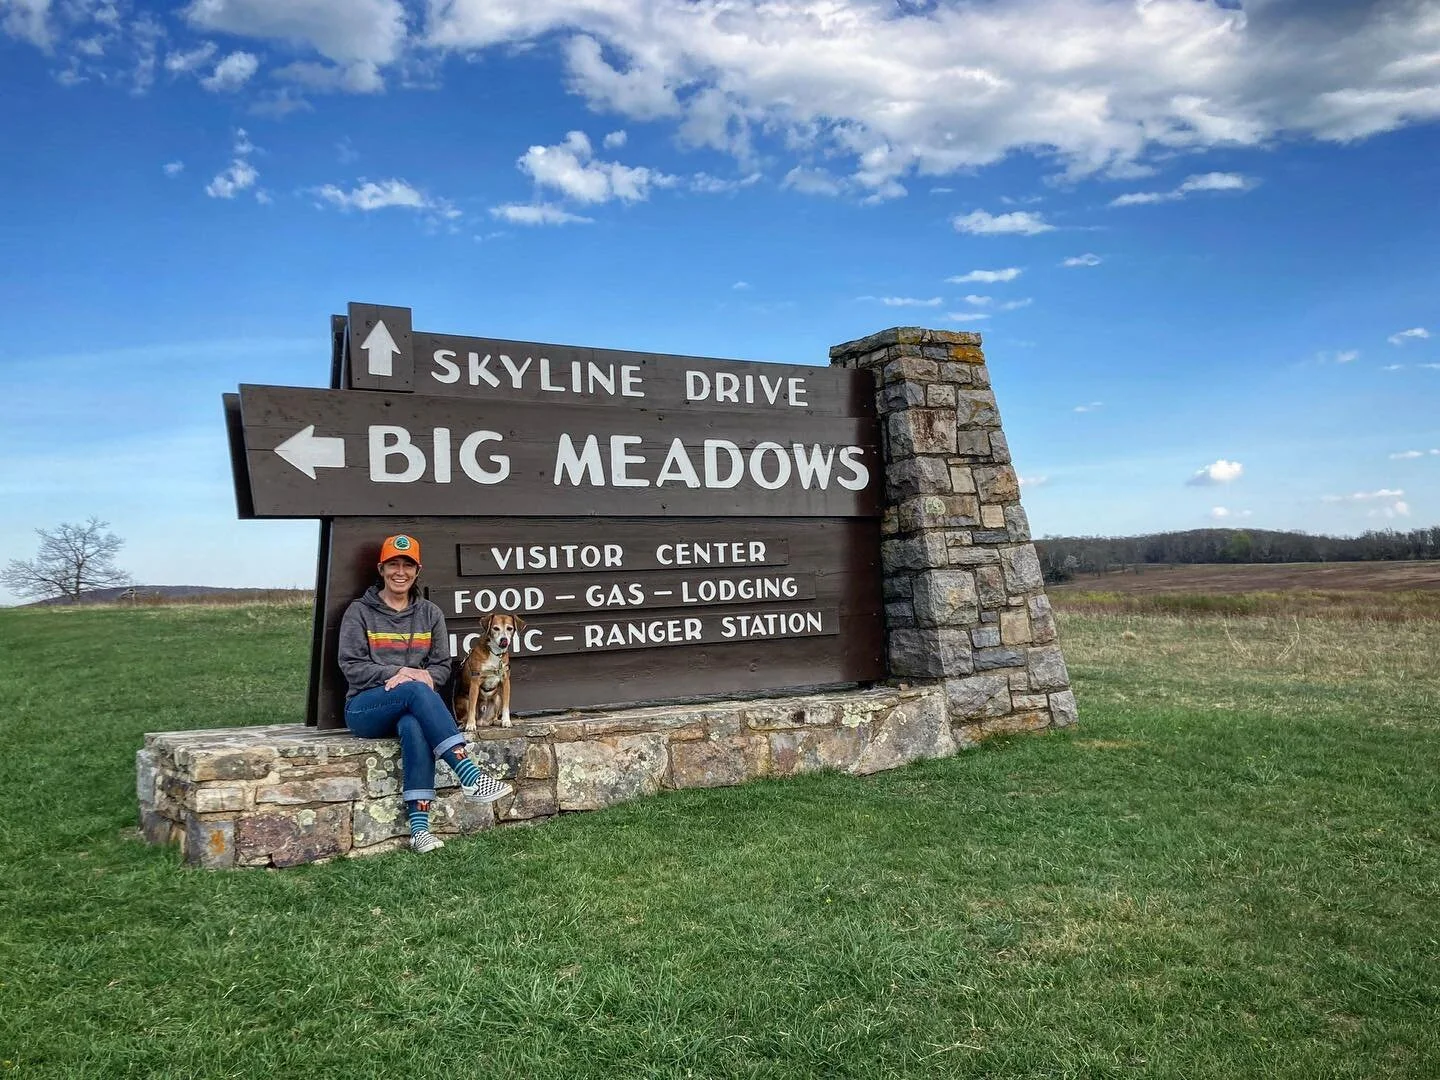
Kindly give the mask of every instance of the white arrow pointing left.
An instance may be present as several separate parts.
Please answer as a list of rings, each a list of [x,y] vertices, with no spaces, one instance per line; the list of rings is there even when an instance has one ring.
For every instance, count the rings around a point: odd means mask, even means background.
[[[274,448],[276,453],[289,463],[312,479],[316,479],[316,467],[330,468],[345,467],[345,445],[342,437],[318,437],[314,435],[315,428],[312,423]]]
[[[360,346],[367,354],[367,370],[370,375],[381,376],[392,376],[392,356],[401,352],[382,319],[377,321],[375,325]]]

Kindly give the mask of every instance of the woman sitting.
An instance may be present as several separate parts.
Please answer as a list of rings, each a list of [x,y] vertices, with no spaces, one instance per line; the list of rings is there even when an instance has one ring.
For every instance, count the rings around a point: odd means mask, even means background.
[[[403,798],[407,806],[413,851],[424,854],[444,845],[429,829],[430,808],[435,796],[435,761],[442,758],[455,773],[465,798],[488,804],[511,793],[512,786],[482,774],[466,753],[465,736],[460,732],[441,693],[452,674],[444,615],[436,605],[418,596],[417,580],[420,564],[420,541],[403,534],[385,538],[377,565],[380,581],[348,607],[341,621],[338,660],[348,686],[345,714],[347,728],[359,738],[399,737],[402,752]]]

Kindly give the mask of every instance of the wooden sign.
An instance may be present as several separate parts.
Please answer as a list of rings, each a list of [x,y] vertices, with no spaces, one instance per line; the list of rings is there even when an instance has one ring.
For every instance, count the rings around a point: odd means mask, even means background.
[[[336,518],[332,526],[323,648],[315,708],[320,727],[343,726],[344,685],[336,661],[339,622],[347,605],[374,582],[380,539],[399,530],[420,538],[425,561],[419,580],[425,595],[445,613],[453,655],[460,656],[479,639],[483,617],[494,610],[518,614],[526,621],[511,662],[516,713],[746,694],[768,689],[849,685],[883,678],[885,667],[881,614],[878,522],[874,519],[718,518],[677,521],[662,519],[569,519]],[[568,572],[510,573],[495,568],[507,552],[554,549],[561,562],[567,545],[577,554],[590,547],[610,554],[614,565],[602,571],[579,567]],[[749,565],[667,567],[675,552],[725,554],[754,555]]]
[[[251,504],[259,518],[376,515],[721,515],[864,516],[879,513],[880,455],[875,421],[860,417],[762,416],[747,412],[617,410],[584,405],[514,402],[498,407],[460,399],[243,385],[239,395]]]
[[[505,611],[525,620],[511,661],[516,715],[861,684],[884,677],[879,520],[883,465],[871,374],[847,370],[608,350],[414,331],[409,308],[351,304],[348,317],[332,317],[331,390],[245,385],[223,402],[240,517],[320,517],[321,530],[307,723],[340,728],[346,691],[337,663],[339,623],[347,606],[373,583],[381,539],[401,531],[419,537],[425,557],[420,586],[445,615],[452,656],[463,656],[492,612]]]
[[[347,388],[465,398],[482,401],[596,405],[630,409],[668,410],[681,408],[758,411],[814,416],[858,416],[873,411],[868,380],[841,369],[683,356],[411,331],[411,309],[351,304]]]
[[[412,347],[411,316],[410,309],[357,304],[350,304],[349,310],[346,360],[350,387],[355,389],[386,390],[393,392],[409,392],[414,386],[414,365]]]

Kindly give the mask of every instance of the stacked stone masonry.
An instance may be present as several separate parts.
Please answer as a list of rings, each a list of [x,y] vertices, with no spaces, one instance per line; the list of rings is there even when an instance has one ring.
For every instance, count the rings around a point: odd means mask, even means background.
[[[518,721],[514,728],[476,732],[471,751],[492,775],[511,781],[516,792],[492,807],[465,803],[444,765],[431,825],[439,833],[470,833],[501,823],[543,820],[563,811],[598,809],[668,788],[715,787],[830,768],[863,775],[974,746],[987,735],[1064,727],[1076,722],[1076,705],[977,334],[898,327],[831,349],[831,364],[874,371],[885,462],[885,505],[882,527],[884,617],[891,686],[867,690],[688,706],[671,706]],[[137,781],[143,835],[153,843],[180,842],[186,863],[207,867],[284,866],[396,849],[407,842],[397,743],[294,725],[150,734],[137,757]]]
[[[1076,705],[1035,551],[978,334],[909,328],[895,328],[830,349],[831,365],[871,370],[876,378],[877,412],[881,422],[886,483],[882,547],[888,663],[891,678],[921,680],[944,688],[951,725],[968,737],[1067,726],[1077,721]]]
[[[514,794],[495,804],[478,806],[463,799],[446,765],[437,766],[438,796],[432,811],[432,829],[441,834],[477,832],[499,823],[538,821],[563,811],[599,809],[666,789],[730,786],[761,777],[787,777],[826,768],[863,776],[925,758],[949,756],[970,742],[974,734],[950,729],[944,697],[933,687],[895,687],[845,693],[621,711],[558,719],[519,721],[511,729],[483,729],[472,736],[471,754],[485,771],[514,785]],[[321,731],[301,725],[272,726],[148,734],[136,758],[142,834],[151,843],[180,843],[185,863],[209,868],[278,867],[393,850],[405,845],[408,831],[401,795],[398,742],[355,738],[345,731]]]

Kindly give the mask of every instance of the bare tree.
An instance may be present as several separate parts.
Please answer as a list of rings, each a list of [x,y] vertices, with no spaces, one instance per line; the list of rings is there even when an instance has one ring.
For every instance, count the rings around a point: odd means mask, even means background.
[[[124,541],[108,531],[108,523],[92,517],[84,524],[63,523],[51,530],[36,529],[41,541],[38,557],[29,561],[11,560],[0,574],[0,580],[17,595],[42,599],[63,596],[74,603],[85,591],[128,584],[131,576],[116,566],[114,560]]]

